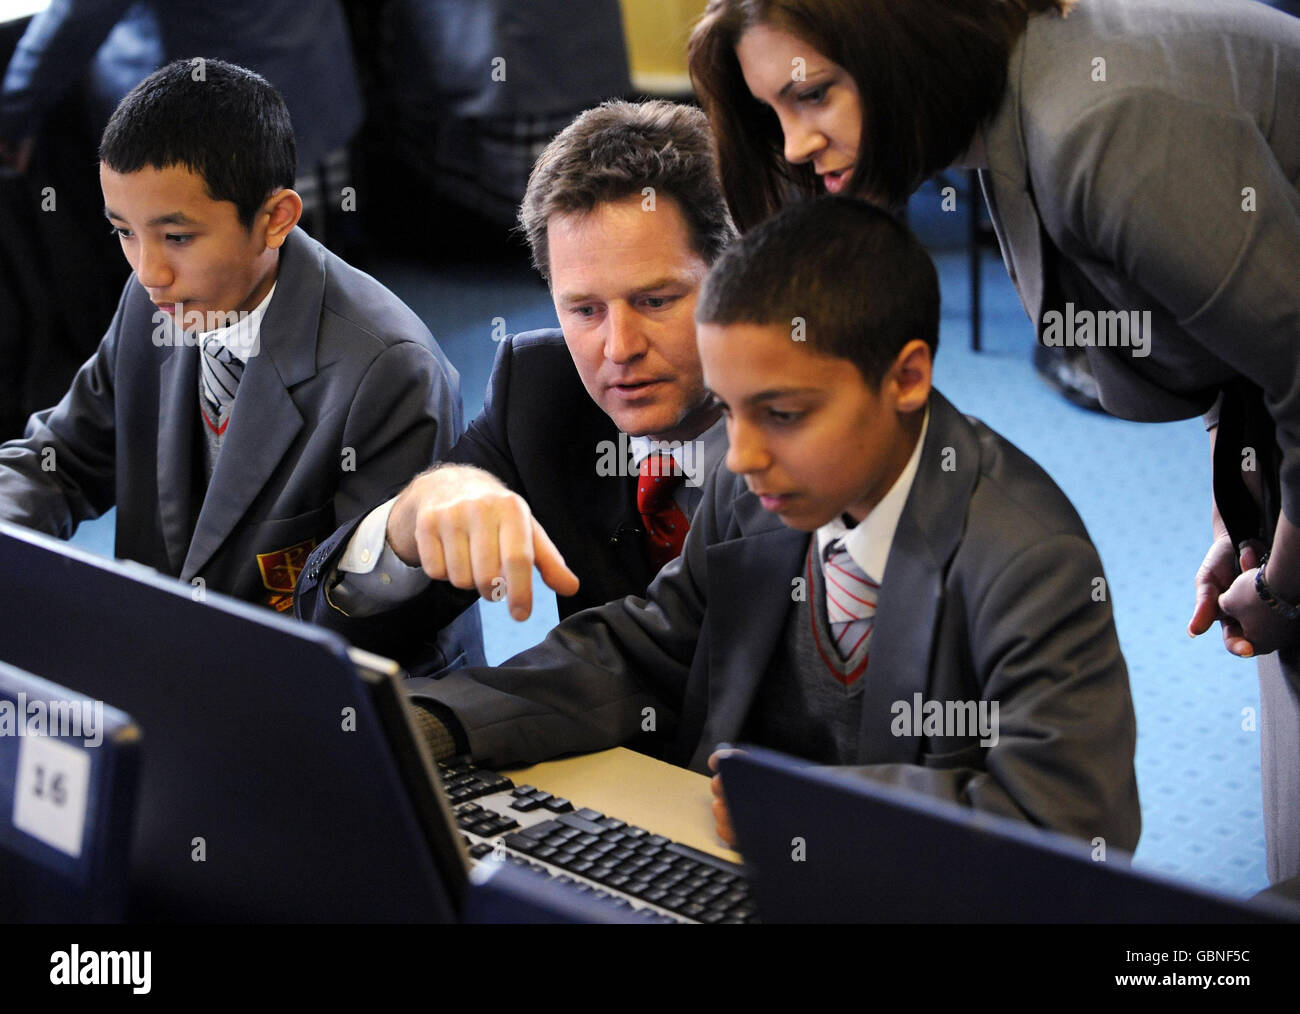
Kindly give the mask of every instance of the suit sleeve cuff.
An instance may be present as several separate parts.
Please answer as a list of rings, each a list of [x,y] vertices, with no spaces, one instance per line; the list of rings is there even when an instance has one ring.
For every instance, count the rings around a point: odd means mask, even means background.
[[[328,602],[336,609],[351,617],[362,618],[381,612],[407,601],[418,595],[431,581],[421,568],[406,565],[387,544],[386,531],[388,520],[395,501],[395,497],[368,514],[349,541],[335,571],[326,583]]]

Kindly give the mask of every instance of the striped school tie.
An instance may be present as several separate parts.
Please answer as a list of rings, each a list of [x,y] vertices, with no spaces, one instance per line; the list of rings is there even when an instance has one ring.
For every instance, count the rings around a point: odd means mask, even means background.
[[[824,559],[824,570],[827,599],[827,618],[840,658],[846,661],[869,639],[873,629],[879,585],[870,580],[852,558],[841,537],[827,544]]]
[[[205,424],[218,436],[223,435],[229,422],[231,408],[245,365],[215,336],[210,336],[203,344],[201,360],[201,400]]]

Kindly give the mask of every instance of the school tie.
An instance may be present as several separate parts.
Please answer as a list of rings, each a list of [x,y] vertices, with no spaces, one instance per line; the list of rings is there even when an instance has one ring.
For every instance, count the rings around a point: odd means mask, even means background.
[[[673,500],[673,494],[682,484],[685,478],[670,453],[650,454],[640,465],[637,492],[637,504],[645,529],[648,554],[651,565],[656,571],[680,554],[689,528],[689,520]]]
[[[210,336],[204,341],[201,358],[201,400],[205,424],[218,436],[223,435],[229,422],[230,412],[244,367],[243,363],[215,336]]]
[[[847,661],[870,636],[874,626],[874,617],[879,585],[871,581],[852,558],[844,545],[844,538],[840,537],[826,545],[824,567],[828,621],[840,658]]]

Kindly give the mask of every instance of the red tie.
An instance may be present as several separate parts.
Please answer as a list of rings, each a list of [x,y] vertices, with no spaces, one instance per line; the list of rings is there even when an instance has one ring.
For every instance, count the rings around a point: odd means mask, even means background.
[[[680,554],[689,528],[689,520],[673,500],[673,493],[683,484],[684,476],[670,453],[652,454],[641,463],[637,491],[637,506],[645,527],[647,550],[650,563],[656,571]]]

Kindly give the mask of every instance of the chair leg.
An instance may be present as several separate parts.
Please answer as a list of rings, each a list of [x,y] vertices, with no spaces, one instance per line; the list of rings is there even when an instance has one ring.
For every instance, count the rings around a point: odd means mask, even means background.
[[[979,207],[978,200],[979,186],[977,173],[973,170],[969,170],[967,175],[969,208],[968,217],[968,247],[971,331],[971,350],[977,352],[981,350],[981,255],[979,228]]]

